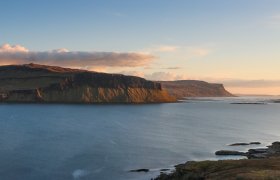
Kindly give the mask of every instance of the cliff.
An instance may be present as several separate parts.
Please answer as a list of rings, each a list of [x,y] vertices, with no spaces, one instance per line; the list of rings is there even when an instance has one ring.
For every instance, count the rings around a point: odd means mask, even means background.
[[[176,100],[161,88],[161,84],[145,80],[145,79],[133,76],[126,76],[119,74],[114,74],[100,73],[89,71],[42,65],[34,64],[29,64],[25,65],[18,65],[0,66],[0,102],[31,102],[54,103],[151,103],[172,102]]]
[[[226,90],[222,84],[218,84],[203,82],[205,81],[187,80],[180,80],[178,81],[162,81],[158,82],[161,83],[164,90],[165,89],[170,95],[174,96],[179,99],[181,98],[188,97],[230,97],[234,96]]]

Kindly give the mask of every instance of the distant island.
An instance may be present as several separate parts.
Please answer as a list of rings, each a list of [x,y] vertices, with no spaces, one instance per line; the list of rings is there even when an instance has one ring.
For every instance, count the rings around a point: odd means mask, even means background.
[[[35,103],[158,103],[175,102],[182,97],[207,96],[217,97],[218,96],[233,96],[224,89],[223,85],[217,84],[211,84],[200,81],[165,81],[157,82],[149,81],[139,77],[133,76],[127,76],[119,74],[100,73],[91,71],[76,69],[65,68],[54,66],[49,66],[36,64],[30,63],[32,64],[18,65],[14,65],[0,66],[0,102],[12,102]]]

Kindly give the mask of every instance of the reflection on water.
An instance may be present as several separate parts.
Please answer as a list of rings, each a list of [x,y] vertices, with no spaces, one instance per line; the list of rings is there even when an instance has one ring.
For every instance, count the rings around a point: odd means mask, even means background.
[[[239,142],[261,141],[263,146],[279,139],[280,115],[280,104],[268,103],[262,106],[252,104],[246,105],[230,104],[234,102],[240,102],[240,98],[216,98],[212,99],[207,98],[202,101],[197,99],[188,100],[186,103],[140,105],[45,105],[31,104],[27,105],[5,104],[0,105],[0,172],[1,180],[22,179],[103,179],[148,179],[159,173],[158,169],[169,168],[173,165],[189,160],[217,159],[213,152],[222,149],[230,149],[243,150],[257,146],[243,147],[228,147],[227,144]],[[140,168],[148,168],[154,170],[149,173],[132,173],[127,171]],[[261,101],[257,99],[241,98],[245,102]]]

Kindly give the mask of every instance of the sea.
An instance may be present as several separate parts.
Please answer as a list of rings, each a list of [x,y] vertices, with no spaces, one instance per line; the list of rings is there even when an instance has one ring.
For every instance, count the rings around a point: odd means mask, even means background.
[[[143,180],[150,179],[159,175],[162,169],[173,169],[174,165],[190,161],[242,158],[233,156],[225,157],[215,156],[215,151],[227,149],[245,151],[250,148],[264,147],[275,141],[280,141],[280,103],[275,103],[272,99],[280,99],[280,97],[254,97],[217,98],[199,98],[185,99],[177,103],[155,104],[132,104],[128,105],[122,104],[101,105],[61,104],[0,104],[0,180]],[[252,142],[259,141],[261,145],[256,145],[232,147],[228,144],[242,142]],[[149,172],[129,172],[138,169],[149,169]]]

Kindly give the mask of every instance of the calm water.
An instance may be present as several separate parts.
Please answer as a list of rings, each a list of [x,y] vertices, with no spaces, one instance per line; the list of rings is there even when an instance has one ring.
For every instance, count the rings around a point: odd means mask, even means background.
[[[0,180],[30,180],[91,179],[101,180],[114,179],[148,179],[159,173],[157,169],[168,168],[175,164],[191,160],[216,159],[213,153],[217,150],[230,148],[226,144],[237,142],[261,141],[265,145],[280,139],[280,104],[252,105],[245,105],[229,104],[233,101],[240,101],[240,99],[215,99],[215,101],[207,99],[191,100],[185,103],[142,105],[42,105],[4,104],[0,105]],[[148,167],[153,171],[149,173],[132,173],[128,170]],[[245,150],[244,146],[236,149]]]

